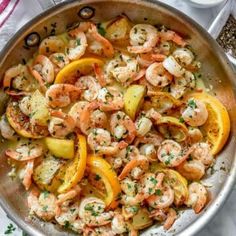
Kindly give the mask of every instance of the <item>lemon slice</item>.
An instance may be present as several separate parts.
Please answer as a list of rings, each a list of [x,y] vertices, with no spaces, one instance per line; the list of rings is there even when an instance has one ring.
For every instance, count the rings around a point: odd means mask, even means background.
[[[83,75],[86,75],[93,71],[93,65],[95,64],[99,64],[97,65],[101,66],[103,65],[103,61],[101,59],[90,57],[92,58],[84,58],[74,61],[67,65],[61,70],[59,72],[57,75],[54,83],[56,84],[63,83],[73,83],[79,77]]]
[[[211,146],[211,150],[213,155],[215,155],[221,151],[228,138],[230,130],[230,121],[228,113],[224,105],[216,98],[206,93],[193,93],[188,96],[200,100],[206,104],[206,107],[208,111],[208,118],[206,122],[202,127],[201,125],[201,129],[207,141]]]

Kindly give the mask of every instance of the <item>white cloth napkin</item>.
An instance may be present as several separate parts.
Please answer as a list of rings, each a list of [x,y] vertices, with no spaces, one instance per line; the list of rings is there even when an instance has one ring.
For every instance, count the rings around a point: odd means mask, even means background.
[[[54,4],[53,0],[0,0],[0,50],[1,50],[14,33],[32,18],[45,9],[48,8]]]

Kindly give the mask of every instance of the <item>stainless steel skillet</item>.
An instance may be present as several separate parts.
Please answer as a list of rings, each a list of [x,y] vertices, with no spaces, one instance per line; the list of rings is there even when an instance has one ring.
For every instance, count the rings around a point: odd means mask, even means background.
[[[52,33],[62,33],[70,25],[75,22],[90,18],[96,22],[107,20],[124,12],[135,23],[146,22],[153,24],[162,24],[175,30],[188,38],[193,48],[202,64],[202,73],[204,76],[204,81],[207,86],[212,87],[211,93],[214,93],[224,104],[227,108],[231,119],[231,134],[227,144],[224,149],[218,156],[216,160],[215,170],[213,174],[206,177],[204,181],[209,188],[211,195],[211,199],[206,209],[200,215],[195,215],[192,210],[183,211],[172,229],[166,233],[162,228],[156,225],[143,232],[143,235],[172,235],[176,234],[181,235],[192,235],[200,230],[216,213],[225,201],[233,186],[236,173],[235,143],[236,127],[236,102],[235,98],[236,92],[236,77],[231,68],[228,60],[221,49],[205,30],[192,20],[183,14],[167,5],[155,1],[129,0],[110,1],[100,0],[86,0],[81,1],[68,1],[50,9],[33,19],[19,31],[10,41],[0,54],[0,78],[2,78],[5,70],[11,66],[26,60],[31,57],[36,50],[37,41],[38,37],[43,38]],[[0,164],[0,203],[10,217],[22,228],[31,235],[65,235],[65,231],[49,223],[45,223],[37,220],[30,223],[27,217],[28,211],[26,204],[26,194],[24,190],[17,181],[12,181],[7,175],[9,168],[2,153],[6,147],[5,143],[1,141],[0,146],[1,153]],[[3,112],[6,98],[2,92],[0,95],[0,111]]]

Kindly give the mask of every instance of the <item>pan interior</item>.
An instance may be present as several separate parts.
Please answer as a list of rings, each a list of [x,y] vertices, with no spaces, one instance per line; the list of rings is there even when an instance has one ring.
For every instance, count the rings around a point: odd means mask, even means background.
[[[214,213],[216,208],[223,204],[226,196],[233,184],[233,180],[235,175],[235,131],[236,133],[235,83],[233,80],[234,75],[225,58],[224,54],[211,38],[207,34],[188,18],[175,10],[160,3],[149,1],[130,1],[126,0],[116,1],[104,1],[86,0],[82,1],[72,1],[49,10],[45,13],[33,20],[23,29],[16,35],[3,51],[0,58],[0,78],[2,79],[4,71],[8,68],[30,58],[36,50],[36,47],[26,47],[24,38],[32,32],[36,32],[40,35],[41,39],[53,33],[63,33],[69,25],[82,20],[78,14],[81,8],[85,6],[90,6],[95,10],[95,14],[91,21],[99,22],[110,19],[121,14],[126,14],[134,23],[150,23],[156,25],[164,25],[178,32],[188,38],[190,43],[197,55],[198,60],[202,62],[202,72],[204,82],[212,94],[216,95],[219,100],[226,106],[231,118],[231,134],[227,144],[224,149],[217,157],[213,171],[210,171],[203,181],[208,187],[211,198],[207,207],[201,214],[195,215],[192,210],[183,210],[179,212],[180,216],[170,231],[165,232],[160,225],[155,225],[143,232],[143,235],[171,235],[180,233],[184,231],[184,235],[189,235],[199,230]],[[37,220],[29,220],[26,199],[26,194],[22,186],[16,181],[11,180],[7,175],[9,169],[6,159],[3,154],[7,145],[3,140],[0,144],[1,155],[0,162],[1,169],[0,174],[1,181],[0,186],[0,203],[8,213],[9,216],[28,232],[33,235],[64,235],[64,231],[55,225]],[[1,92],[0,97],[1,102],[0,111],[3,113],[6,101],[6,97]]]

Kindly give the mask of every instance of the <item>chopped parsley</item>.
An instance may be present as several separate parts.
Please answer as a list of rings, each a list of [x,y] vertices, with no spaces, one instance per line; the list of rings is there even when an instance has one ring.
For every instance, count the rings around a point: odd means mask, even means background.
[[[99,34],[103,36],[105,36],[106,32],[105,29],[100,25],[102,24],[97,24],[97,29]]]
[[[79,46],[81,45],[81,40],[80,39],[76,39],[76,45]]]
[[[154,178],[152,177],[151,176],[150,181],[155,185],[156,185],[158,181]]]
[[[60,61],[64,62],[64,60],[63,56],[58,56],[57,55],[56,60],[60,62]]]
[[[179,118],[179,121],[180,123],[184,123],[184,120],[182,116]]]
[[[47,198],[49,196],[49,192],[47,191],[43,191],[42,193],[44,198]]]
[[[64,227],[67,229],[71,228],[69,227],[71,226],[69,221],[65,221],[64,223]]]
[[[155,192],[155,195],[161,196],[162,194],[161,190],[159,189],[158,188]]]
[[[7,230],[3,233],[6,235],[9,235],[13,233],[15,230],[16,229],[12,223],[11,223],[7,226]]]
[[[98,181],[102,178],[100,176],[96,174],[94,179],[97,181]]]
[[[193,109],[195,109],[197,106],[195,101],[193,100],[195,99],[192,99],[188,101],[188,106]]]

